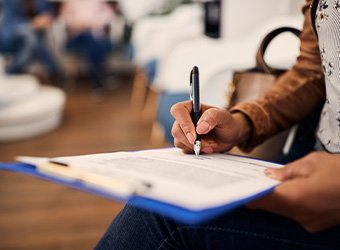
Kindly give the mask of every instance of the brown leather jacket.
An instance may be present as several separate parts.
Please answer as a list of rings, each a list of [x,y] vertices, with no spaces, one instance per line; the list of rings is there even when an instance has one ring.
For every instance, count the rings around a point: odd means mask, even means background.
[[[315,14],[311,19],[311,9],[315,7],[318,1],[306,0],[306,4],[303,6],[302,10],[305,17],[301,36],[300,53],[294,66],[279,78],[273,88],[265,94],[263,98],[253,101],[239,104],[231,109],[234,112],[241,112],[247,116],[253,125],[253,131],[247,143],[241,146],[243,150],[248,151],[272,135],[277,133],[289,127],[303,119],[324,103],[326,99],[324,78],[317,38],[313,28]]]

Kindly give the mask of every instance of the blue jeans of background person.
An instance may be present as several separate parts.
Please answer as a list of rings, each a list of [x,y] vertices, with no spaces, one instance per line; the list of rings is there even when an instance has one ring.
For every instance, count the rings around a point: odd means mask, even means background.
[[[23,26],[13,31],[14,32],[9,36],[1,39],[3,53],[7,53],[15,55],[10,65],[6,68],[6,72],[11,74],[20,73],[24,72],[26,68],[32,59],[36,58],[40,60],[44,66],[46,66],[47,70],[50,75],[61,75],[62,71],[60,65],[59,65],[47,46],[46,41],[45,34],[42,32],[37,32],[33,30],[30,26]]]
[[[307,233],[301,226],[295,222],[286,218],[262,211],[243,208],[234,211],[201,225],[189,225],[181,224],[146,211],[127,205],[112,223],[103,237],[96,247],[96,250],[107,250],[111,249],[120,250],[130,250],[135,249],[142,250],[165,249],[192,249],[196,250],[203,249],[235,249],[239,250],[246,249],[284,250],[295,249],[303,250],[324,249],[340,249],[340,226],[318,233]]]
[[[96,37],[89,31],[85,31],[74,37],[69,38],[66,47],[70,50],[82,55],[86,58],[89,63],[90,67],[90,72],[92,80],[93,86],[96,89],[100,89],[104,87],[102,81],[105,71],[104,69],[105,65],[105,59],[112,49],[112,44],[107,37]]]

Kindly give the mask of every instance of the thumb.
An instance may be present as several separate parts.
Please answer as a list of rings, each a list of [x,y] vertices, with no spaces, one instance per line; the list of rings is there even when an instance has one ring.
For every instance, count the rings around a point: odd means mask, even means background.
[[[307,165],[300,161],[296,161],[284,167],[280,168],[269,168],[265,169],[265,173],[268,177],[282,181],[290,180],[296,178],[307,177],[310,173],[312,169]]]
[[[227,110],[216,108],[208,108],[202,115],[198,123],[196,128],[196,132],[199,134],[206,134],[208,133],[216,127],[221,125],[225,126],[228,122],[228,118],[232,116],[226,111]]]

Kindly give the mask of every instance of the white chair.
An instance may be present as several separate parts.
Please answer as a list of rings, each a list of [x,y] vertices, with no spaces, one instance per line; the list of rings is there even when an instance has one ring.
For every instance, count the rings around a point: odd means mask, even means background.
[[[131,105],[134,110],[139,110],[139,108],[144,106],[145,96],[149,80],[144,71],[144,67],[151,61],[160,61],[162,58],[167,57],[174,47],[183,41],[192,39],[203,35],[203,25],[202,18],[203,12],[201,4],[188,4],[179,6],[172,14],[161,16],[154,16],[142,19],[135,24],[131,41],[134,47],[134,62],[136,65],[136,72],[131,99]]]
[[[124,15],[129,23],[133,23],[137,22],[141,19],[151,14],[160,14],[169,11],[175,7],[180,4],[181,0],[118,0],[120,6]]]
[[[255,66],[255,54],[261,40],[264,35],[273,29],[282,26],[289,26],[301,28],[302,24],[302,16],[284,16],[270,20],[260,28],[249,34],[233,39],[224,39],[218,40],[210,39],[205,37],[183,42],[174,49],[169,56],[161,61],[153,86],[154,88],[171,93],[182,93],[188,91],[188,75],[193,66],[196,65],[201,69],[200,73],[201,93],[203,102],[214,105],[221,106],[225,106],[220,100],[224,98],[220,94],[224,95],[227,85],[221,87],[213,86],[211,82],[213,78],[218,79],[221,72],[226,72],[224,77],[224,85],[231,77],[231,72],[236,69],[245,69]],[[267,54],[270,56],[267,59],[270,64],[274,66],[287,67],[293,63],[298,51],[298,39],[290,34],[283,34],[273,42],[274,46],[269,47]],[[217,84],[222,84],[222,81]]]
[[[134,61],[138,64],[142,65],[146,63],[151,59],[159,59],[162,55],[166,53],[181,41],[202,35],[203,29],[202,17],[203,13],[201,4],[186,4],[178,7],[171,13],[167,15],[157,16],[152,16],[144,18],[135,23],[132,36],[131,41],[135,49]]]

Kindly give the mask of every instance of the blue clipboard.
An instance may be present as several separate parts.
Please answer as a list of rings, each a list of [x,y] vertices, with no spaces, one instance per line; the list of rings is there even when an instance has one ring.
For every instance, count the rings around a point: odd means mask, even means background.
[[[86,185],[80,181],[66,179],[49,175],[39,172],[35,166],[33,165],[22,163],[0,163],[0,170],[6,170],[21,173],[39,178],[48,181],[56,183],[82,191],[106,198],[112,200],[122,202],[129,202],[129,204],[161,215],[186,224],[200,224],[244,205],[251,201],[270,193],[275,188],[270,188],[253,196],[220,206],[202,210],[191,210],[171,204],[147,198],[136,195],[132,195],[128,197],[117,196],[116,194],[108,192],[98,188]]]

